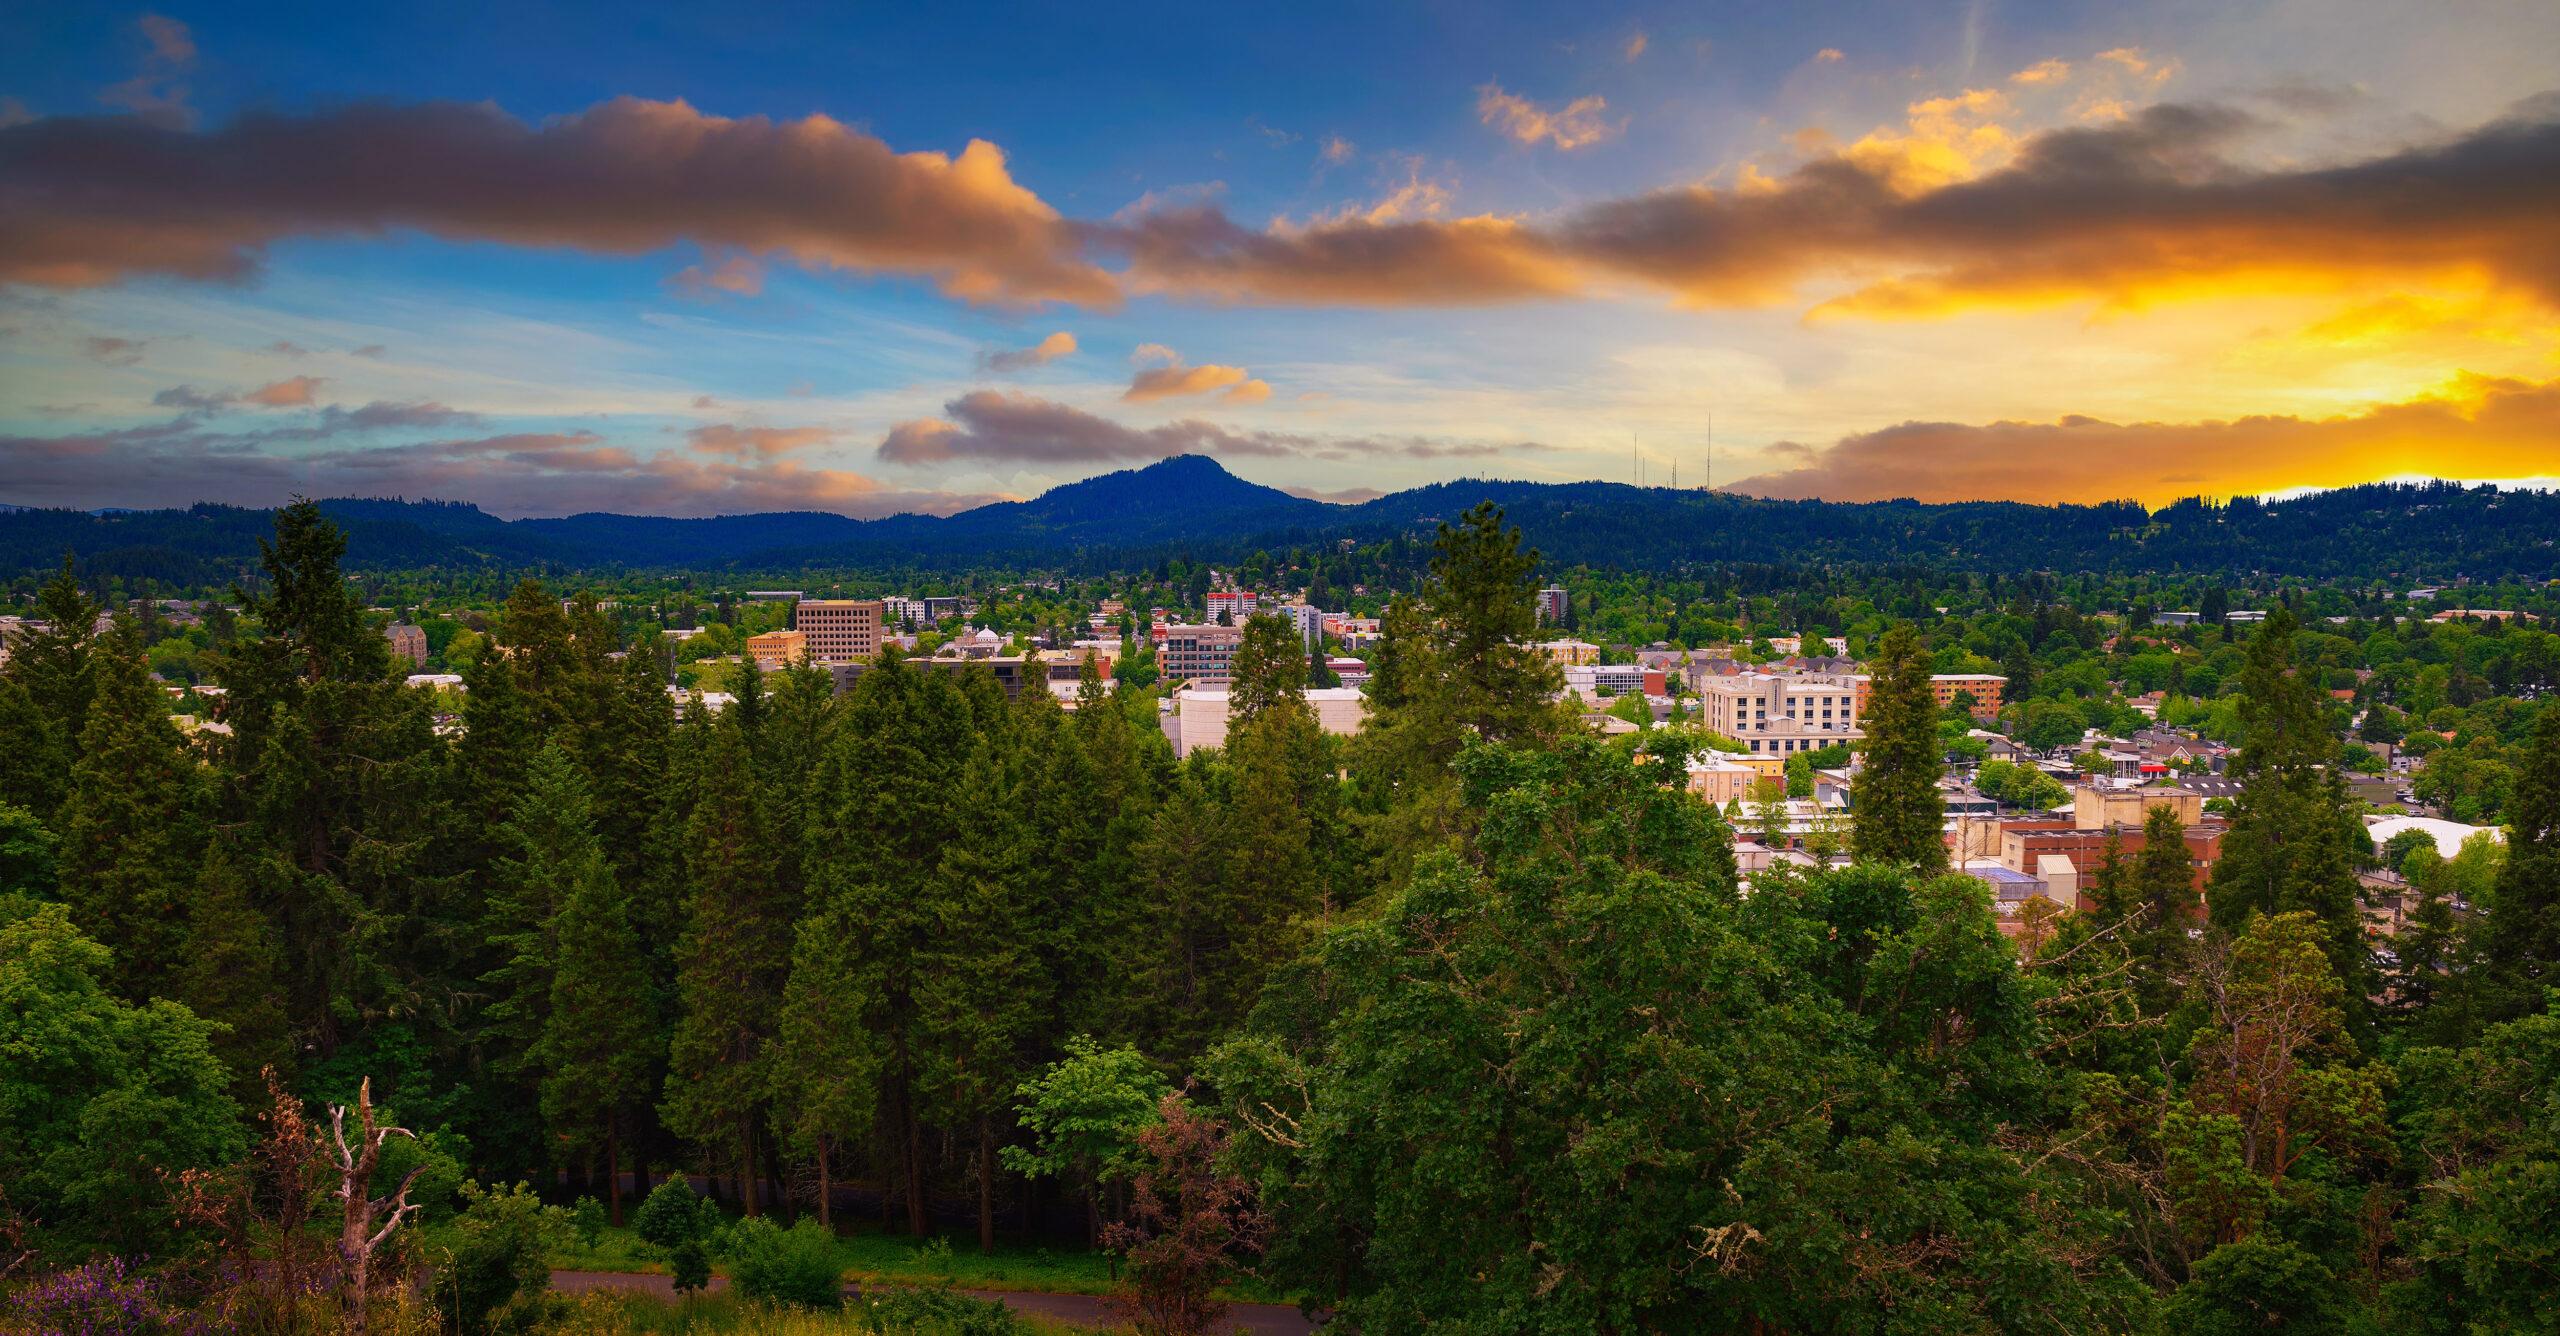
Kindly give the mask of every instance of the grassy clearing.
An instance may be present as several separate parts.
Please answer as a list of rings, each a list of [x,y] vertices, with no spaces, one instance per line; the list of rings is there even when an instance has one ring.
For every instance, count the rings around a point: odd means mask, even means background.
[[[1099,1253],[1001,1244],[993,1254],[980,1254],[973,1238],[932,1237],[925,1239],[868,1231],[839,1237],[836,1250],[848,1280],[920,1286],[943,1284],[962,1289],[1106,1295],[1113,1289],[1108,1257]],[[628,1229],[606,1229],[592,1249],[576,1243],[553,1255],[554,1269],[631,1273],[660,1273],[666,1270],[662,1257]]]
[[[606,1291],[577,1296],[544,1327],[545,1336],[866,1336],[878,1329],[856,1306],[833,1314],[742,1303],[726,1295],[694,1296],[672,1303],[628,1292]],[[1096,1328],[1036,1317],[1012,1315],[1010,1331],[1025,1336],[1111,1336],[1128,1328]],[[914,1326],[898,1325],[887,1328],[901,1336],[975,1335],[991,1329],[989,1325],[932,1324]]]
[[[838,1261],[848,1281],[919,1287],[948,1286],[954,1289],[1108,1296],[1115,1286],[1110,1257],[1102,1252],[1000,1243],[993,1254],[981,1254],[972,1235],[940,1235],[923,1238],[866,1229],[837,1238]],[[574,1242],[551,1258],[554,1269],[623,1273],[665,1273],[664,1258],[627,1228],[607,1228],[592,1249]],[[1222,1290],[1222,1297],[1235,1302],[1290,1303],[1295,1296],[1246,1280]]]

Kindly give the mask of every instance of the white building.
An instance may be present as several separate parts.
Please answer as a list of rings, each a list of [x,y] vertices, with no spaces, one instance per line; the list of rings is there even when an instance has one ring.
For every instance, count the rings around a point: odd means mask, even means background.
[[[1647,689],[1647,669],[1641,664],[1590,664],[1564,667],[1563,674],[1567,689],[1589,697],[1600,695],[1620,696],[1645,693]]]
[[[1187,688],[1177,693],[1167,731],[1178,756],[1186,757],[1195,749],[1224,747],[1229,724],[1229,693],[1224,687]],[[1310,688],[1303,694],[1321,730],[1346,737],[1359,731],[1368,709],[1365,695],[1357,689],[1346,688]]]

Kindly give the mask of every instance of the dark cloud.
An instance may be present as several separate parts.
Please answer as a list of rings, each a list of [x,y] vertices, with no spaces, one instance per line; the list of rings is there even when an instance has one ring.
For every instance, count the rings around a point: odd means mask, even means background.
[[[956,460],[1042,464],[1102,463],[1160,459],[1189,452],[1239,457],[1308,457],[1342,461],[1389,456],[1416,459],[1482,457],[1547,449],[1534,443],[1507,445],[1438,442],[1419,438],[1390,439],[1328,437],[1266,431],[1238,432],[1203,420],[1189,419],[1147,428],[1131,427],[1062,403],[1018,392],[976,391],[945,404],[946,418],[915,420],[895,425],[875,451],[884,462],[914,466]]]
[[[2260,123],[2232,107],[2156,105],[2114,126],[2057,130],[2026,140],[2008,166],[1965,181],[1916,185],[1912,163],[1890,151],[1837,151],[1750,190],[1676,187],[1582,207],[1544,224],[1489,218],[1372,221],[1361,216],[1253,232],[1202,203],[1155,210],[1097,232],[1097,242],[1127,255],[1135,288],[1231,301],[1392,305],[1509,301],[1574,294],[1614,279],[1638,282],[1692,305],[1730,305],[1781,301],[1815,278],[1857,275],[1868,285],[1833,309],[1870,314],[1925,314],[1979,300],[2136,295],[2149,285],[2268,270],[2376,276],[2471,268],[2560,303],[2560,104],[2545,97],[2471,133],[2341,166],[2268,168],[2247,167],[2232,152]]]
[[[862,517],[911,512],[947,513],[1004,498],[988,495],[893,489],[860,474],[783,460],[708,458],[682,450],[642,456],[588,429],[443,438],[385,445],[329,443],[317,426],[223,433],[190,415],[167,422],[50,437],[0,436],[0,501],[45,505],[183,506],[200,500],[267,507],[289,496],[407,495],[469,500],[509,516],[606,511],[687,516],[820,509]],[[381,405],[416,417],[434,405]],[[294,444],[316,440],[322,448],[295,452]],[[339,420],[348,423],[366,410],[348,410]]]
[[[143,348],[147,346],[147,341],[108,336],[92,336],[83,340],[83,351],[91,358],[114,365],[132,365],[139,362]]]
[[[1075,255],[1073,234],[1051,209],[1012,179],[996,146],[975,140],[959,155],[895,152],[879,140],[821,115],[792,122],[706,116],[683,103],[624,98],[531,125],[483,104],[359,105],[308,115],[253,113],[215,132],[188,133],[130,118],[54,118],[0,130],[0,280],[75,287],[146,273],[221,280],[248,274],[267,243],[294,235],[373,235],[409,228],[448,238],[634,255],[684,243],[826,267],[927,276],[964,300],[1014,304],[1065,301],[1110,305],[1118,294],[1110,278]]]

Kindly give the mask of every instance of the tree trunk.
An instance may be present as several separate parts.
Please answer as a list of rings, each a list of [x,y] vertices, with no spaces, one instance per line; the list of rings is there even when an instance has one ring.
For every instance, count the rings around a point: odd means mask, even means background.
[[[755,1219],[759,1214],[755,1178],[755,1159],[756,1151],[754,1130],[751,1122],[742,1124],[741,1158],[738,1171],[742,1217]]]
[[[610,1223],[617,1228],[623,1227],[622,1180],[618,1151],[618,1138],[615,1118],[607,1117],[605,1157]]]
[[[910,1234],[920,1238],[927,1232],[928,1222],[923,1181],[924,1148],[922,1130],[909,1101],[902,1101],[902,1113],[905,1129],[906,1183]]]
[[[816,1140],[817,1200],[818,1219],[822,1226],[832,1233],[832,1182],[830,1170],[829,1137],[821,1133]]]
[[[788,1188],[788,1179],[782,1162],[780,1138],[768,1135],[758,1139],[761,1173],[757,1181],[759,1189],[767,1185],[774,1186],[776,1193],[776,1205],[786,1224],[797,1222],[798,1205]]]
[[[978,1160],[978,1214],[979,1238],[982,1254],[992,1254],[994,1247],[994,1173],[996,1165],[993,1125],[991,1119],[981,1119]]]

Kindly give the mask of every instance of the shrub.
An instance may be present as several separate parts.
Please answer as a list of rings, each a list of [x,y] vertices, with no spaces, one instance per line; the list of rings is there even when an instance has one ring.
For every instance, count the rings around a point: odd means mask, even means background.
[[[865,1295],[856,1310],[864,1331],[876,1336],[1025,1336],[1033,1330],[1000,1302],[973,1298],[940,1287],[927,1289],[887,1289]]]
[[[582,1196],[572,1206],[569,1216],[571,1227],[583,1248],[593,1250],[599,1245],[608,1222],[607,1213],[603,1205],[592,1196]]]
[[[841,1303],[841,1268],[834,1236],[813,1219],[804,1219],[786,1231],[764,1218],[742,1220],[730,1233],[731,1279],[740,1296],[814,1309],[833,1309]]]
[[[549,1257],[567,1233],[567,1212],[543,1205],[527,1184],[488,1189],[466,1182],[460,1192],[467,1206],[456,1222],[454,1247],[435,1285],[440,1306],[448,1307],[461,1331],[474,1334],[523,1328],[526,1324],[505,1321],[518,1306],[537,1313],[549,1281]]]
[[[686,1242],[702,1243],[718,1225],[720,1217],[716,1204],[696,1194],[681,1178],[671,1178],[654,1189],[633,1215],[633,1228],[643,1241],[671,1253]]]

